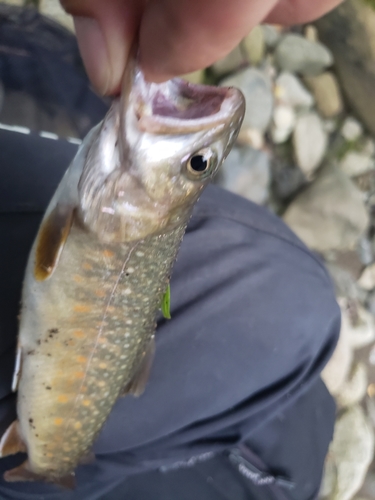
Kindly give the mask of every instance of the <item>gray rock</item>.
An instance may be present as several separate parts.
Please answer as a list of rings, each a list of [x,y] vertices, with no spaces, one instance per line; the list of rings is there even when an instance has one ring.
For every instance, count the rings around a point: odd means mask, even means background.
[[[268,200],[270,179],[270,160],[268,154],[262,151],[258,151],[248,147],[234,147],[230,154],[224,163],[221,170],[221,178],[220,182],[221,186],[254,202],[260,204],[264,204]]]
[[[336,423],[333,441],[330,448],[330,452],[333,455],[337,471],[337,481],[334,493],[329,500],[351,500],[355,494],[361,487],[364,481],[366,474],[374,455],[374,433],[363,410],[358,404],[350,408],[342,415],[338,419]]]
[[[195,84],[200,84],[204,83],[205,77],[205,70],[200,70],[193,72],[183,75],[183,78],[188,81]]]
[[[372,314],[368,311],[358,304],[356,310],[356,318],[350,322],[348,332],[348,340],[350,345],[353,350],[360,349],[367,346],[371,344],[375,341],[375,329],[374,318]]]
[[[351,271],[342,268],[341,266],[334,262],[326,262],[326,266],[333,281],[335,286],[335,292],[337,297],[344,297],[354,301],[359,301],[361,296],[361,292],[358,287],[356,282],[352,275]]]
[[[276,29],[273,25],[264,24],[261,27],[263,31],[263,35],[265,44],[268,48],[274,48],[277,44],[280,39],[280,31]]]
[[[365,395],[367,390],[368,381],[367,366],[363,363],[356,363],[353,368],[351,372],[349,380],[344,383],[336,397],[336,401],[341,408],[352,406],[361,402]]]
[[[263,133],[257,129],[253,128],[241,128],[241,129],[238,135],[236,143],[240,146],[249,146],[253,148],[258,150],[263,148],[265,140]]]
[[[61,7],[60,3],[53,0],[39,0],[39,9],[42,14],[48,17],[50,17],[70,30],[74,32],[74,25],[72,16],[67,14],[63,8]]]
[[[244,52],[249,63],[255,65],[259,64],[262,60],[264,55],[265,49],[265,45],[264,34],[263,30],[261,26],[255,26],[251,31],[241,42],[241,46]]]
[[[352,141],[356,141],[361,136],[363,132],[363,128],[359,121],[351,117],[347,117],[344,122],[341,131],[342,136],[348,141],[350,142]]]
[[[360,238],[368,226],[369,218],[361,193],[345,174],[341,172],[339,168],[334,165],[326,165],[319,173],[314,182],[291,203],[284,215],[285,221],[309,247],[321,252],[325,252],[333,249],[342,250],[355,248]]]
[[[372,246],[371,240],[365,236],[360,239],[357,249],[357,254],[360,260],[361,264],[365,266],[369,266],[374,260],[374,256]]]
[[[365,1],[347,0],[327,15],[317,21],[319,36],[323,43],[332,51],[335,61],[335,71],[346,99],[355,113],[371,132],[375,135],[375,101],[374,97],[375,79],[375,11]]]
[[[338,395],[342,387],[343,387],[349,376],[353,358],[353,351],[349,342],[350,319],[348,313],[341,303],[341,319],[342,321],[339,340],[332,356],[328,362],[321,375],[321,376],[329,391],[334,396]]]
[[[288,105],[298,108],[311,108],[314,103],[314,99],[310,92],[306,89],[298,78],[294,74],[287,72],[282,72],[275,81],[275,95],[277,100],[282,103]]]
[[[301,170],[293,163],[282,159],[277,153],[273,155],[272,162],[272,168],[273,188],[276,196],[282,200],[286,200],[296,193],[300,188],[306,184],[306,178]]]
[[[375,287],[375,265],[374,263],[365,268],[358,281],[358,285],[365,290],[370,291],[374,289]]]
[[[365,153],[354,151],[349,151],[339,163],[341,169],[344,173],[350,177],[355,177],[363,174],[373,170],[375,166],[375,162],[373,158],[369,155]]]
[[[364,143],[361,151],[369,156],[374,156],[375,152],[375,141],[371,138],[367,137],[366,139],[365,137]]]
[[[294,34],[286,34],[277,46],[275,52],[275,60],[279,67],[283,70],[300,73],[306,76],[311,76],[320,74],[333,63],[333,57],[329,50],[321,44],[312,42],[300,35]]]
[[[218,77],[226,75],[235,71],[247,62],[241,50],[240,46],[236,46],[226,57],[215,62],[211,67],[213,71]]]
[[[252,68],[248,68],[222,81],[222,85],[227,86],[234,86],[240,88],[246,99],[246,110],[243,125],[244,128],[254,128],[264,132],[267,128],[272,118],[273,104],[273,96],[271,79],[265,73],[258,69]]]
[[[308,25],[305,27],[304,34],[305,37],[308,41],[313,42],[319,42],[318,32],[315,26],[313,25]]]
[[[293,107],[289,105],[283,104],[279,104],[275,106],[273,114],[273,120],[271,130],[271,135],[272,139],[275,144],[279,144],[285,142],[289,138],[291,134],[294,129],[296,122],[296,114]]]
[[[320,165],[326,153],[328,142],[327,134],[324,129],[322,121],[317,113],[311,112],[299,116],[296,121],[296,125],[294,130],[293,139],[294,150],[297,163],[308,179],[311,178],[315,171]]]
[[[314,95],[317,108],[321,115],[325,118],[333,118],[340,114],[343,110],[343,102],[341,92],[336,78],[332,72],[326,72],[320,75],[306,78],[306,83]]]

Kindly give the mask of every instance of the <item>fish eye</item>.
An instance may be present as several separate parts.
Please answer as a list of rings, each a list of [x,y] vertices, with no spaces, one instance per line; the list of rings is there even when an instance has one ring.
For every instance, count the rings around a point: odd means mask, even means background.
[[[211,149],[205,148],[193,154],[188,160],[186,165],[187,171],[193,178],[200,178],[211,171],[214,163],[214,158]]]

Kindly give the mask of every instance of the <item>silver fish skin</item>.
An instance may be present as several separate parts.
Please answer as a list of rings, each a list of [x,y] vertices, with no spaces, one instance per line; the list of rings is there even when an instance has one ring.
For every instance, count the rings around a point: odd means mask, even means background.
[[[14,389],[18,388],[17,419],[1,439],[0,450],[2,456],[22,450],[27,451],[28,460],[18,468],[5,472],[7,481],[42,480],[64,484],[93,443],[121,392],[139,376],[152,345],[160,303],[167,286],[174,261],[194,204],[229,152],[239,130],[244,112],[244,100],[239,90],[195,85],[176,79],[160,84],[146,83],[140,70],[133,66],[126,74],[121,98],[115,100],[103,121],[88,134],[50,203],[30,254],[24,282]]]

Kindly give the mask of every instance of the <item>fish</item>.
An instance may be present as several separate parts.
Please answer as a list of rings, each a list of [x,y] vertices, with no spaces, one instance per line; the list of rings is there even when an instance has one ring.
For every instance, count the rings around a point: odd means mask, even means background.
[[[89,456],[94,442],[118,398],[127,394],[140,395],[144,390],[150,371],[155,345],[154,340],[156,323],[163,297],[169,302],[169,283],[173,265],[195,203],[226,157],[235,141],[243,119],[245,104],[241,92],[234,88],[195,85],[177,78],[159,84],[147,82],[135,60],[128,64],[121,95],[114,100],[105,118],[88,133],[57,189],[46,211],[28,259],[23,286],[16,363],[12,389],[17,392],[17,418],[7,429],[0,442],[0,457],[24,451],[28,459],[17,467],[4,473],[5,481],[44,481],[74,488],[74,469]]]

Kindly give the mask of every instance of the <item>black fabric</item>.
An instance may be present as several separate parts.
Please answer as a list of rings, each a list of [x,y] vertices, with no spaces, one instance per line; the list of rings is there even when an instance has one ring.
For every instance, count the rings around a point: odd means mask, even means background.
[[[124,398],[118,401],[94,447],[98,463],[80,467],[77,472],[78,488],[74,493],[56,493],[53,498],[99,498],[127,475],[168,466],[208,452],[220,452],[233,448],[240,442],[248,441],[271,469],[275,469],[297,483],[298,499],[310,498],[319,485],[323,459],[332,432],[333,404],[327,394],[320,395],[320,406],[307,396],[305,414],[298,410],[302,395],[310,393],[333,349],[339,331],[340,317],[329,278],[323,266],[282,222],[264,209],[211,185],[199,201],[184,239],[171,282],[172,302],[172,321],[160,320],[157,332],[155,360],[147,390],[140,399]],[[56,148],[44,175],[48,182],[35,183],[33,169],[21,167],[26,143],[29,165],[33,164],[45,140],[35,135],[18,135],[12,168],[6,169],[6,184],[10,188],[2,191],[1,206],[14,209],[0,215],[0,234],[4,236],[0,246],[1,350],[0,412],[3,422],[9,422],[14,410],[9,388],[17,325],[16,319],[24,265],[42,212],[20,211],[24,196],[33,208],[50,197],[66,166],[67,157],[58,153],[62,144],[58,141],[51,141]],[[0,483],[0,494],[5,498],[27,498],[37,498],[37,492],[57,492],[53,486]],[[305,433],[305,442],[314,453],[299,449],[297,431],[294,439],[292,421],[281,416],[289,408],[298,415]],[[0,131],[0,152],[11,144],[7,131]],[[3,471],[15,461],[11,458],[0,461]],[[18,190],[17,178],[21,184],[33,186],[33,190]],[[304,460],[312,461],[308,467],[300,467]],[[273,450],[277,443],[282,451],[278,455]]]
[[[33,8],[22,9],[0,3],[0,81],[6,93],[10,91],[19,96],[24,93],[31,97],[40,112],[36,114],[31,101],[27,104],[34,109],[29,110],[31,116],[16,110],[17,98],[12,103],[12,109],[8,111],[5,103],[4,108],[0,113],[0,121],[4,121],[4,114],[9,118],[17,116],[17,125],[24,125],[36,130],[39,124],[42,130],[47,130],[42,126],[46,121],[50,124],[57,120],[61,121],[57,128],[73,130],[77,137],[83,138],[91,127],[101,119],[107,107],[106,103],[88,88],[88,79],[84,72],[75,37],[68,31],[53,21],[42,16]]]

